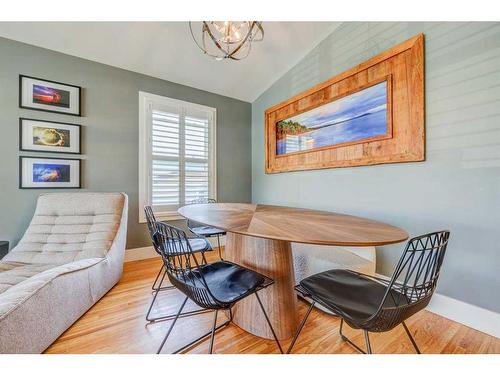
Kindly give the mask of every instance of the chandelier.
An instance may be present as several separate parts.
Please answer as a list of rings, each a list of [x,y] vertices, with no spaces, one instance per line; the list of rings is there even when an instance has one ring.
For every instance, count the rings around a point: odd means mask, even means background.
[[[190,31],[194,41],[201,50],[206,54],[218,60],[228,59],[239,60],[246,58],[250,53],[252,42],[262,41],[264,36],[264,31],[261,22],[253,21],[202,21],[198,39],[193,28],[193,23],[189,22]]]

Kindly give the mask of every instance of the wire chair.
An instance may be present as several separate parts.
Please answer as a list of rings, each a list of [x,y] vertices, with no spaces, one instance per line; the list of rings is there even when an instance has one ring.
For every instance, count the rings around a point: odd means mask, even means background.
[[[205,237],[212,237],[216,236],[218,243],[218,250],[220,259],[223,260],[221,251],[220,238],[221,235],[225,235],[226,233],[225,231],[211,226],[206,226],[189,219],[187,219],[187,225],[191,232],[195,233],[197,235]],[[217,203],[216,199],[208,198],[199,198],[190,202],[189,204],[206,204]]]
[[[219,261],[209,264],[199,262],[193,251],[184,231],[166,223],[158,223],[155,240],[161,252],[167,275],[171,283],[180,291],[185,294],[185,298],[176,316],[172,322],[157,352],[160,353],[168,338],[188,299],[204,309],[214,310],[214,319],[211,331],[206,333],[174,352],[178,353],[192,346],[202,339],[210,335],[209,354],[213,352],[214,339],[216,331],[230,324],[232,320],[232,313],[231,309],[237,302],[254,293],[264,314],[264,315],[281,353],[283,352],[279,342],[258,294],[259,291],[273,284],[273,280],[261,274],[233,263],[225,261]],[[230,318],[217,327],[218,310],[228,310]]]
[[[147,222],[148,230],[152,240],[156,232],[156,219],[151,207],[145,205],[144,210]],[[161,282],[157,287],[156,284],[162,274],[165,274],[163,263],[153,283],[152,288],[153,291],[162,290],[166,290],[174,288],[173,286],[161,287]],[[153,246],[156,252],[161,255],[154,245],[154,241]],[[163,278],[160,280],[163,281]]]
[[[344,321],[351,327],[355,329],[363,329],[368,354],[372,353],[369,337],[369,332],[383,332],[391,330],[398,325],[402,324],[416,352],[421,353],[405,322],[410,317],[426,307],[430,301],[435,290],[449,239],[450,231],[444,230],[419,236],[409,240],[390,280],[371,276],[348,270],[331,270],[314,275],[302,280],[296,289],[303,297],[309,297],[312,301],[287,352],[290,353],[315,303],[319,303],[341,317],[340,332],[341,338],[362,353],[366,353],[344,335],[342,331]]]
[[[163,263],[153,283],[152,288],[154,295],[147,312],[146,319],[149,322],[154,322],[160,320],[167,320],[175,318],[176,314],[169,314],[161,316],[151,317],[151,313],[158,295],[160,291],[175,289],[175,285],[162,286],[166,276],[166,269]],[[148,230],[152,241],[153,247],[158,254],[162,257],[162,253],[158,247],[157,241],[154,240],[157,234],[157,225],[158,223],[152,210],[151,206],[145,206],[144,210],[147,221]],[[200,310],[196,310],[184,313],[182,316],[188,316],[206,312],[209,312],[205,308]],[[205,264],[207,263],[204,253],[206,251],[211,251],[211,248],[207,248],[200,251],[201,253],[202,259]],[[210,246],[207,241],[206,246]]]

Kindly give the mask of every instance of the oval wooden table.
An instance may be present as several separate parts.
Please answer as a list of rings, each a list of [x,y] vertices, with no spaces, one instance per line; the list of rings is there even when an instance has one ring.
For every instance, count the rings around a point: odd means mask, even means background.
[[[295,283],[291,247],[291,242],[339,246],[376,246],[402,242],[408,238],[407,232],[394,226],[363,218],[330,212],[279,206],[233,203],[218,203],[214,204],[200,204],[184,206],[178,210],[180,215],[197,222],[225,230],[227,234],[225,252],[225,259],[257,271],[273,279],[275,284],[259,292],[260,296],[279,339],[287,339],[293,336],[298,326],[298,316],[297,299],[294,289]],[[255,296],[250,296],[239,302],[233,308],[234,323],[243,329],[255,335],[271,339],[272,334],[259,307]]]

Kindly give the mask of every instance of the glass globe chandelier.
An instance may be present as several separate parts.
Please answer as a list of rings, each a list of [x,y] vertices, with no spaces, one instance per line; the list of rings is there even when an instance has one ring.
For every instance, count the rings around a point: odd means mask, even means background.
[[[201,30],[197,31],[193,30],[194,26],[192,22],[189,22],[190,31],[194,41],[201,50],[206,54],[218,60],[228,59],[239,60],[246,58],[250,53],[252,42],[262,41],[264,37],[264,31],[262,26],[262,22],[252,21],[201,21]]]

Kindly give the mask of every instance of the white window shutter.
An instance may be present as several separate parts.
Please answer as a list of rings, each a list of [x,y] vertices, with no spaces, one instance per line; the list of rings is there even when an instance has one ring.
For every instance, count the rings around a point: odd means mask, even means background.
[[[210,197],[209,166],[209,149],[210,145],[209,138],[209,129],[210,125],[208,113],[202,113],[198,111],[186,112],[185,123],[185,204],[194,200],[201,199],[206,199]]]
[[[154,109],[152,117],[152,136],[151,149],[152,171],[151,184],[152,188],[151,201],[151,205],[159,211],[166,211],[179,205],[181,201],[180,178],[180,113],[167,112]]]
[[[143,140],[148,167],[147,176],[139,176],[147,181],[140,182],[140,196],[145,196],[148,201],[144,203],[152,206],[157,215],[173,216],[178,208],[197,199],[216,198],[215,131],[215,109],[207,107],[150,94],[142,93],[142,95],[149,95],[152,108],[147,108],[150,115],[146,116],[145,131],[141,130],[140,134],[148,133],[147,139]],[[141,185],[149,186],[149,195],[141,194]]]

